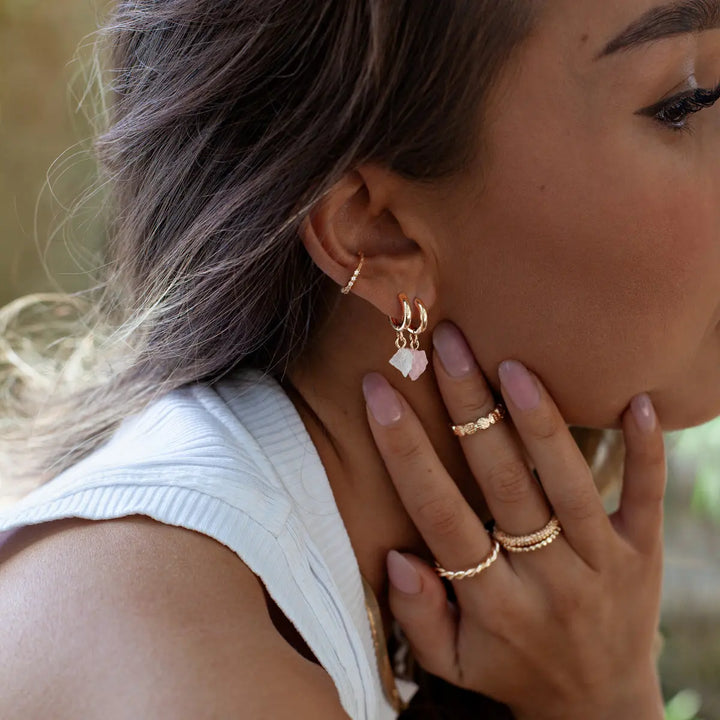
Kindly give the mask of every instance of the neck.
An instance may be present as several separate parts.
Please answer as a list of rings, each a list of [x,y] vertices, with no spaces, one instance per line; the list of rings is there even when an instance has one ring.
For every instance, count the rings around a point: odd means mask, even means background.
[[[401,503],[370,432],[361,387],[362,376],[371,371],[383,372],[396,389],[402,393],[418,416],[441,461],[477,513],[485,520],[488,514],[476,482],[472,476],[456,439],[449,429],[450,420],[436,384],[430,363],[424,375],[414,382],[402,377],[387,361],[395,351],[394,334],[387,320],[357,298],[350,296],[343,303],[341,318],[330,321],[313,340],[312,346],[289,370],[283,384],[305,425],[321,459],[362,574],[368,581],[378,600],[387,634],[390,628],[385,557],[390,548],[413,553],[432,563],[432,556]],[[421,340],[421,346],[430,355],[429,330]]]

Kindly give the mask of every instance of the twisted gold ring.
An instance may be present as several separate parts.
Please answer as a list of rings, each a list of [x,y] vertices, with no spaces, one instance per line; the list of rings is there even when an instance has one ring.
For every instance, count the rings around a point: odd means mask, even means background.
[[[453,580],[457,580],[469,578],[476,576],[495,562],[499,555],[500,543],[495,539],[493,549],[488,557],[475,567],[466,570],[454,571],[446,570],[439,565],[439,563],[435,562],[435,571],[441,577]]]

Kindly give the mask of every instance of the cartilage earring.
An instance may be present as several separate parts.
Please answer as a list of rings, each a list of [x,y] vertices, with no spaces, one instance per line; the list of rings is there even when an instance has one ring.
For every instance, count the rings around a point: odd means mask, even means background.
[[[398,298],[403,307],[403,319],[400,323],[394,317],[389,318],[391,324],[396,333],[395,343],[397,350],[389,362],[405,376],[414,381],[425,371],[428,362],[425,350],[420,350],[419,335],[426,330],[428,322],[427,310],[421,301],[416,298],[414,302],[420,313],[420,321],[417,328],[412,328],[412,308],[406,294],[399,293]],[[404,335],[405,330],[409,333],[411,337],[409,345]]]
[[[364,253],[360,251],[359,256],[359,263],[357,267],[352,276],[346,285],[346,286],[341,289],[341,294],[348,294],[351,290],[359,275],[363,265],[364,259]]]

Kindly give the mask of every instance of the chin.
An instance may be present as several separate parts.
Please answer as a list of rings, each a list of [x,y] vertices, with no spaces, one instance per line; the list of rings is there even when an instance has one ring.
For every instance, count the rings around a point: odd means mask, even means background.
[[[663,432],[672,432],[699,426],[720,417],[720,392],[716,398],[703,397],[699,398],[694,398],[695,402],[689,402],[689,397],[683,397],[663,400],[650,393]],[[593,415],[589,415],[585,412],[574,414],[570,412],[564,416],[569,426],[597,429],[622,430],[622,418],[629,405],[630,399],[619,403],[613,408],[606,408]],[[596,407],[590,403],[584,407]]]
[[[720,417],[720,396],[711,404],[707,402],[708,398],[703,398],[705,402],[692,405],[688,404],[684,405],[679,402],[665,405],[658,403],[656,410],[661,426],[665,432],[677,431],[699,426]]]

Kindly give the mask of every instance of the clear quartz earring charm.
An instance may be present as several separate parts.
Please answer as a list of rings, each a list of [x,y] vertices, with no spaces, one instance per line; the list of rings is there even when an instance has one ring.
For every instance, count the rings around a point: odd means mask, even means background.
[[[425,371],[428,363],[425,351],[419,349],[419,336],[427,327],[427,310],[420,300],[415,299],[415,304],[420,313],[420,323],[416,329],[411,328],[412,317],[412,309],[406,294],[401,293],[397,296],[403,307],[403,318],[402,323],[398,323],[394,318],[390,317],[390,322],[396,333],[395,343],[397,350],[389,362],[405,376],[414,381]],[[411,334],[410,347],[403,333],[407,330]]]

